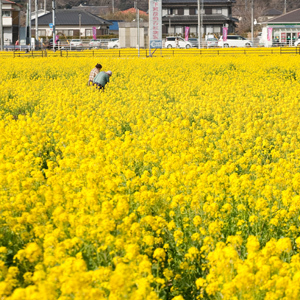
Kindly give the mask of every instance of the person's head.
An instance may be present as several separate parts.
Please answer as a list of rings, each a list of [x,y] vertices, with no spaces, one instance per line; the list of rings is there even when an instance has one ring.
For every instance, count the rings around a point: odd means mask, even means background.
[[[105,72],[110,76],[112,76],[112,72],[110,71]]]
[[[95,67],[100,70],[102,67],[102,65],[100,64],[96,64],[96,66]]]

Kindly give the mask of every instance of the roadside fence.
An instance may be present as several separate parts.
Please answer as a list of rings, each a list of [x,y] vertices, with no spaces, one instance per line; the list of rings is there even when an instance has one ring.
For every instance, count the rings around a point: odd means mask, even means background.
[[[201,49],[152,49],[150,54],[149,49],[140,49],[140,51],[131,48],[113,49],[76,50],[75,51],[65,50],[51,51],[53,50],[23,51],[4,51],[0,52],[0,57],[56,57],[110,57],[114,58],[139,57],[143,58],[150,57],[172,57],[195,56],[205,56],[234,55],[263,55],[261,56],[270,55],[282,55],[286,54],[291,55],[300,55],[300,47],[273,47],[271,48],[223,48]]]

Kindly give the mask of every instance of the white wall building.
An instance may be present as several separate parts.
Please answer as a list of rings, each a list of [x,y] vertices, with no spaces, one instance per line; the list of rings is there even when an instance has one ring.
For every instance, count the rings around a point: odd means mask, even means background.
[[[4,45],[7,45],[14,44],[19,38],[20,11],[21,9],[20,5],[19,5],[14,2],[8,0],[0,0],[1,1],[2,1],[2,21],[3,27]]]

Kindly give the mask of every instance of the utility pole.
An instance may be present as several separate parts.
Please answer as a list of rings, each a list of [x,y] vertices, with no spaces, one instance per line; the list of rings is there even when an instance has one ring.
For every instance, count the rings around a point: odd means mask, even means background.
[[[286,10],[287,3],[286,0],[284,0],[284,13],[285,15],[287,11]]]
[[[35,34],[36,46],[38,43],[38,0],[35,0]]]
[[[134,6],[136,10],[136,14],[137,28],[137,41],[138,53],[138,57],[140,57],[140,36],[139,21],[139,9],[137,7],[137,1],[134,1]]]
[[[52,0],[52,15],[53,31],[53,51],[55,51],[55,8],[56,10],[55,0]]]
[[[81,13],[79,13],[78,17],[79,15],[79,39],[81,39]]]
[[[44,0],[44,14],[46,14],[46,0]]]
[[[253,33],[254,29],[254,0],[252,0],[251,7],[251,40],[253,44],[254,41],[254,31]]]
[[[198,17],[198,47],[200,50],[201,46],[201,37],[200,39],[201,33],[201,20],[200,13],[201,15],[200,10],[200,0],[197,0]]]
[[[203,0],[198,0],[198,32],[198,48],[200,49],[202,45],[202,35],[203,19],[204,4]]]
[[[0,50],[3,51],[4,42],[3,39],[3,25],[2,10],[2,0],[0,0],[0,41],[1,43]]]
[[[29,20],[28,19],[29,24],[28,22],[29,26],[29,40],[30,50],[31,48],[31,0],[27,1],[29,2],[28,9],[29,7],[28,12],[28,18]]]
[[[114,15],[114,0],[112,0],[112,12]]]

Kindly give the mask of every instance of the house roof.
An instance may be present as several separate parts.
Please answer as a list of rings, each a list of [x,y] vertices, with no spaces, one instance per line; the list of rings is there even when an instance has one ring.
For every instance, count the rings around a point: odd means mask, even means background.
[[[198,0],[162,0],[162,4],[189,4],[189,3],[193,4],[197,4],[198,2]],[[224,4],[233,3],[237,2],[234,0],[203,0],[204,4],[217,3]]]
[[[107,6],[95,6],[79,5],[80,6],[70,8],[73,10],[84,10],[91,13],[95,15],[104,15],[110,12],[111,11],[111,7]]]
[[[282,15],[282,11],[280,11],[276,9],[272,8],[272,9],[265,10],[262,15],[265,16],[278,16]]]
[[[300,9],[295,9],[297,10],[294,10],[285,14],[282,14],[281,16],[273,18],[265,22],[263,22],[268,24],[271,23],[300,23]]]
[[[112,23],[104,19],[90,13],[86,11],[82,10],[60,9],[61,10],[56,10],[56,17],[55,24],[56,26],[63,25],[74,25],[79,26],[79,14],[81,14],[81,25],[112,25]],[[48,14],[42,16],[38,18],[38,21],[39,25],[48,25],[53,22],[52,21],[52,13],[48,13]],[[31,22],[34,24],[34,21]]]
[[[168,22],[171,18],[171,22],[174,23],[183,23],[188,24],[186,23],[192,22],[190,23],[198,22],[198,15],[175,15],[171,16],[167,15],[162,18],[163,21]],[[207,23],[212,22],[217,22],[232,21],[236,21],[235,19],[228,17],[225,16],[221,14],[213,14],[209,15],[203,15],[203,22]]]
[[[2,0],[2,3],[5,4],[11,4],[16,5],[20,7],[23,7],[21,5],[15,2],[8,0]]]
[[[136,14],[136,9],[134,8],[129,8],[129,9],[122,11],[119,13],[125,14],[129,13]],[[142,15],[148,15],[147,13],[141,10],[139,10],[139,14]]]

